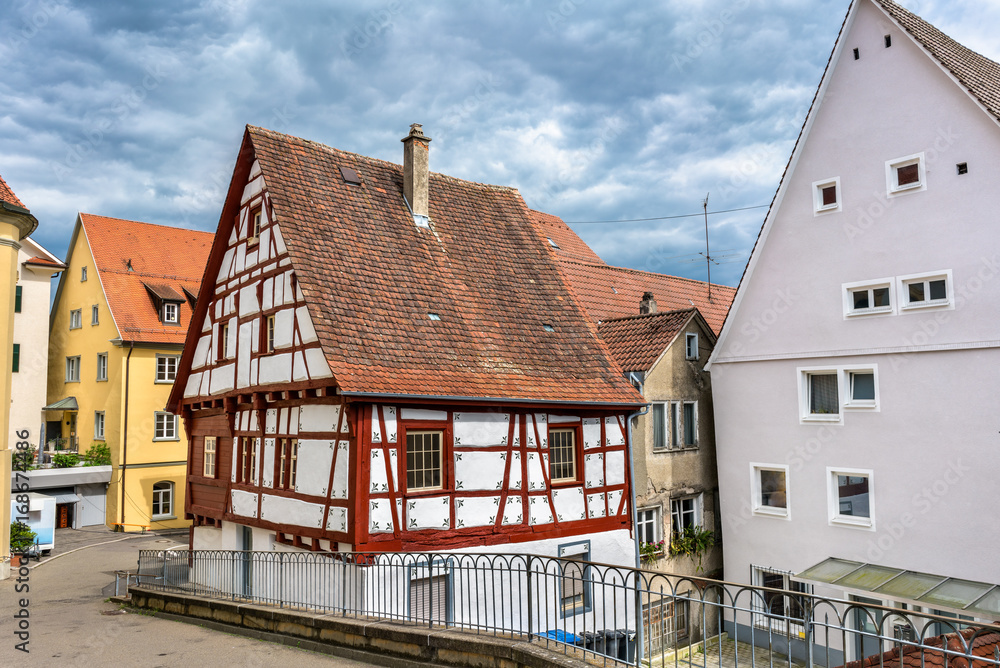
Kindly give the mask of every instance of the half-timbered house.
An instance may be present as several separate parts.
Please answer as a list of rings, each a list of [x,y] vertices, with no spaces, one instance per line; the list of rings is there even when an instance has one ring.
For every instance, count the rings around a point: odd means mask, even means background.
[[[246,129],[169,406],[182,415],[190,442],[186,496],[194,549],[361,551],[475,550],[530,553],[626,564],[634,562],[627,445],[627,416],[645,403],[619,371],[533,228],[530,213],[516,189],[468,182],[428,171],[428,139],[416,124],[405,139],[403,167],[256,127]],[[566,590],[571,610],[585,598]]]

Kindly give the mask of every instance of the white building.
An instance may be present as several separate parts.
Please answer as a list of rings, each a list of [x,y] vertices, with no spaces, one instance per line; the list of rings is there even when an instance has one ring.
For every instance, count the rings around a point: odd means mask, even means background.
[[[1000,524],[988,518],[990,505],[1000,494],[996,405],[1000,390],[1000,332],[997,306],[1000,301],[1000,189],[1000,66],[953,41],[932,26],[889,0],[858,0],[852,4],[711,359],[727,580],[802,589],[814,586],[817,594],[985,619],[1000,619],[1000,566],[995,553],[1000,541]],[[872,652],[849,641],[846,659]],[[779,597],[770,608],[793,606],[792,599]]]
[[[60,260],[29,237],[22,240],[18,255],[18,274],[16,288],[14,324],[14,362],[12,366],[12,397],[9,442],[15,443],[14,432],[28,430],[31,444],[41,447],[40,438],[44,417],[41,409],[46,403],[49,330],[49,310],[51,298],[51,278],[66,267]]]

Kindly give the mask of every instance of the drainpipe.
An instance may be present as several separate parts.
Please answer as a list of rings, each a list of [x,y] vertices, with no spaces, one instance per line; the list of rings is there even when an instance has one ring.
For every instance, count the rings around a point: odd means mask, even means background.
[[[124,389],[124,398],[123,421],[121,474],[120,478],[121,492],[121,516],[122,532],[125,532],[125,478],[127,459],[128,408],[129,404],[130,358],[134,348],[134,342],[130,341],[129,350],[126,359],[126,373]]]
[[[640,546],[638,531],[636,526],[637,514],[633,451],[632,421],[635,417],[646,415],[650,409],[648,403],[641,411],[630,414],[627,419],[627,436],[626,443],[629,468],[630,498],[633,526],[634,556],[634,564],[636,571],[635,579],[636,641],[636,665],[641,665],[644,644],[643,637],[640,579],[639,571],[641,567]]]

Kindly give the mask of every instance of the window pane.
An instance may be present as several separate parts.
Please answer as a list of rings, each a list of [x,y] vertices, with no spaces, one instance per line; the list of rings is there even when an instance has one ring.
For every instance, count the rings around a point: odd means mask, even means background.
[[[924,301],[924,285],[921,281],[916,283],[911,283],[908,285],[909,297],[909,302],[917,302]]]
[[[870,307],[868,290],[853,291],[854,309],[866,309]]]
[[[837,475],[838,488],[839,510],[840,515],[863,517],[870,517],[869,502],[869,480],[867,476],[855,476]]]
[[[665,429],[665,408],[664,404],[653,404],[652,409],[653,431],[653,448],[663,448],[667,447]]]
[[[930,281],[930,299],[935,300],[947,299],[946,283],[944,279],[938,280]]]
[[[890,306],[889,295],[889,290],[886,286],[882,288],[873,288],[874,302],[873,306],[878,307],[886,307]]]
[[[833,374],[814,374],[809,376],[810,388],[810,414],[839,414],[839,402],[837,382],[837,376]]]
[[[760,479],[761,505],[768,507],[787,508],[786,493],[786,486],[785,473],[781,471],[759,470]]]
[[[851,373],[852,395],[852,399],[856,401],[875,401],[875,386],[873,373]]]
[[[671,424],[670,425],[670,441],[671,447],[678,447],[679,443],[678,414],[678,406],[676,403],[672,403],[670,413]]]
[[[441,432],[419,432],[407,434],[407,489],[437,488],[441,486]]]
[[[696,431],[695,408],[694,404],[689,403],[683,405],[684,445],[691,446],[696,445]]]
[[[899,186],[901,186],[918,182],[919,178],[919,165],[916,163],[897,168],[897,182]]]
[[[822,188],[822,195],[823,205],[826,206],[834,205],[837,203],[836,186],[832,185]]]

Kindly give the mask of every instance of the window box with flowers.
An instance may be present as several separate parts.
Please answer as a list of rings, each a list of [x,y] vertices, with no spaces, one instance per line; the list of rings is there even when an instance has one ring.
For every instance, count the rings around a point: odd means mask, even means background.
[[[651,563],[664,556],[666,552],[666,540],[661,540],[657,542],[641,542],[639,547],[642,563]]]

